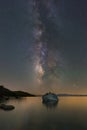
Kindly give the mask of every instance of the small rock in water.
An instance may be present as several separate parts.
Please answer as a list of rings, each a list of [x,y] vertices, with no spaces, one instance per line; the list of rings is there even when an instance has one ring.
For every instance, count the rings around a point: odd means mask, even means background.
[[[52,102],[53,105],[54,103],[58,102],[58,98],[56,94],[49,92],[50,93],[46,93],[46,94],[42,96],[43,103],[47,103]]]
[[[10,105],[0,104],[0,108],[4,110],[13,110],[15,107],[12,105]]]

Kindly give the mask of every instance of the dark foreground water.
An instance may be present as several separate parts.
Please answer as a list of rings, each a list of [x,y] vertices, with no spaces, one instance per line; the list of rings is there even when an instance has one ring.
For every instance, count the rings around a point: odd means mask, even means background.
[[[18,99],[16,100],[12,99],[7,102],[7,104],[11,104],[15,106],[15,109],[12,111],[6,111],[0,110],[0,130],[87,130],[87,97],[60,97],[59,100],[58,104],[54,106],[45,106],[45,104],[42,104],[42,102],[41,97],[35,97],[33,98],[29,97],[31,98]]]

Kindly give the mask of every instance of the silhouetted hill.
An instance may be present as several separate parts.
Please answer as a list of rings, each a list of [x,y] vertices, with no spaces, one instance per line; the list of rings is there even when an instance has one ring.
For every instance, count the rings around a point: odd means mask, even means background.
[[[14,93],[18,96],[26,97],[27,96],[36,96],[34,95],[26,92],[20,91],[14,91]]]
[[[35,95],[27,93],[28,92],[18,91],[12,91],[6,88],[2,85],[0,85],[0,97],[5,97],[3,96],[12,97],[22,97],[35,96]]]

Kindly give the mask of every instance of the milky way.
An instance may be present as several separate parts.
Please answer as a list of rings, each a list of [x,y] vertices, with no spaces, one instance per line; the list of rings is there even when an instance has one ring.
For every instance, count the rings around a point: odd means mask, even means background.
[[[35,71],[36,79],[40,85],[41,84],[44,82],[48,82],[47,81],[55,79],[59,79],[61,74],[61,70],[62,70],[64,64],[62,59],[61,56],[60,52],[58,50],[58,39],[57,41],[58,36],[58,32],[57,27],[54,21],[54,20],[56,16],[54,8],[55,6],[54,0],[34,0],[33,3],[33,13],[35,14],[35,18],[34,33],[34,37],[35,41],[34,48],[35,55],[34,60],[34,67]]]

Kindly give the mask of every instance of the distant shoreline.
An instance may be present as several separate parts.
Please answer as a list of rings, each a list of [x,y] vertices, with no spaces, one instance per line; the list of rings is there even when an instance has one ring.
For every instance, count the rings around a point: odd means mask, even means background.
[[[45,94],[32,94],[27,92],[21,91],[13,91],[6,88],[2,85],[0,85],[0,99],[6,98],[7,99],[10,97],[20,98],[21,97],[40,97],[44,95]],[[66,93],[61,93],[57,94],[55,93],[57,96],[62,97],[66,97],[70,96],[75,97],[73,96],[80,97],[86,97],[87,95],[87,94],[72,94],[68,93],[70,94]]]
[[[57,94],[57,96],[83,96],[81,97],[86,96],[87,96],[87,94]]]
[[[85,94],[56,94],[57,96],[62,97],[86,97],[87,95]],[[34,97],[40,97],[44,95],[42,95],[37,95]]]

